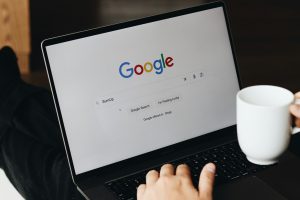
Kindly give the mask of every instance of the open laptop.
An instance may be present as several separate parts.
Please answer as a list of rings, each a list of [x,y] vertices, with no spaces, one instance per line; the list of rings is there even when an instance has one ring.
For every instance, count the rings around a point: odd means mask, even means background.
[[[223,2],[213,3],[105,27],[85,31],[49,39],[43,41],[42,48],[68,159],[73,180],[78,189],[86,199],[135,199],[136,186],[144,182],[145,173],[150,169],[158,169],[164,163],[170,162],[175,165],[186,163],[191,167],[194,183],[196,184],[202,166],[208,162],[213,162],[217,165],[216,190],[216,199],[240,199],[242,194],[245,199],[257,198],[250,195],[258,193],[231,192],[237,187],[247,189],[257,187],[262,198],[277,199],[286,199],[254,174],[271,171],[263,166],[254,165],[248,162],[236,142],[235,96],[240,88],[238,72]]]

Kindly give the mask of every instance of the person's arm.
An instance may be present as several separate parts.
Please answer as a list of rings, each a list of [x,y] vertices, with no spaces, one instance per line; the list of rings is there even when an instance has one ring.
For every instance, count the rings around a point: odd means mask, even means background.
[[[175,172],[174,168],[171,164],[167,164],[163,165],[159,173],[154,170],[148,172],[146,176],[146,183],[139,186],[137,190],[137,199],[140,200],[213,200],[213,187],[216,168],[214,164],[210,163],[205,165],[200,175],[199,182],[198,190],[194,187],[192,182],[191,175],[190,171],[188,166],[183,164],[178,166]]]
[[[294,122],[297,127],[300,127],[300,105],[298,104],[294,104],[290,106],[290,111],[291,113],[295,118]],[[295,98],[300,100],[300,92],[299,92],[295,94]]]

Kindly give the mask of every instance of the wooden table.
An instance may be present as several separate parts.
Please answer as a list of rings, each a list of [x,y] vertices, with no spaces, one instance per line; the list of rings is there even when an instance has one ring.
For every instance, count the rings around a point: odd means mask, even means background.
[[[29,72],[29,58],[31,49],[30,44],[30,36],[29,13],[29,0],[0,0],[0,47],[7,45],[11,46],[16,52],[18,57],[19,66],[20,66],[21,73],[25,74]]]

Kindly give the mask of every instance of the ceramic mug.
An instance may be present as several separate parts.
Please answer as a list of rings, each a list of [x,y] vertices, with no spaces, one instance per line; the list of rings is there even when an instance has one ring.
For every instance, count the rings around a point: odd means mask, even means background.
[[[289,110],[289,106],[295,102],[294,94],[288,90],[280,87],[267,85],[258,85],[245,88],[238,92],[236,97],[237,101],[237,133],[239,145],[249,161],[256,164],[263,165],[269,165],[278,162],[279,157],[287,148],[289,144],[291,136],[296,130],[293,131],[291,124],[291,116]]]

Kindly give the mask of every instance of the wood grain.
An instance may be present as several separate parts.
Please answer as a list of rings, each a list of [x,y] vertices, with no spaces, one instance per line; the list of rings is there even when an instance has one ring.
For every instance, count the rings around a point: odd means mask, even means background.
[[[11,46],[16,52],[18,57],[19,66],[20,66],[21,73],[28,73],[30,68],[29,67],[29,57],[31,48],[30,47],[30,35],[29,12],[29,0],[0,0],[0,47],[7,45]]]

